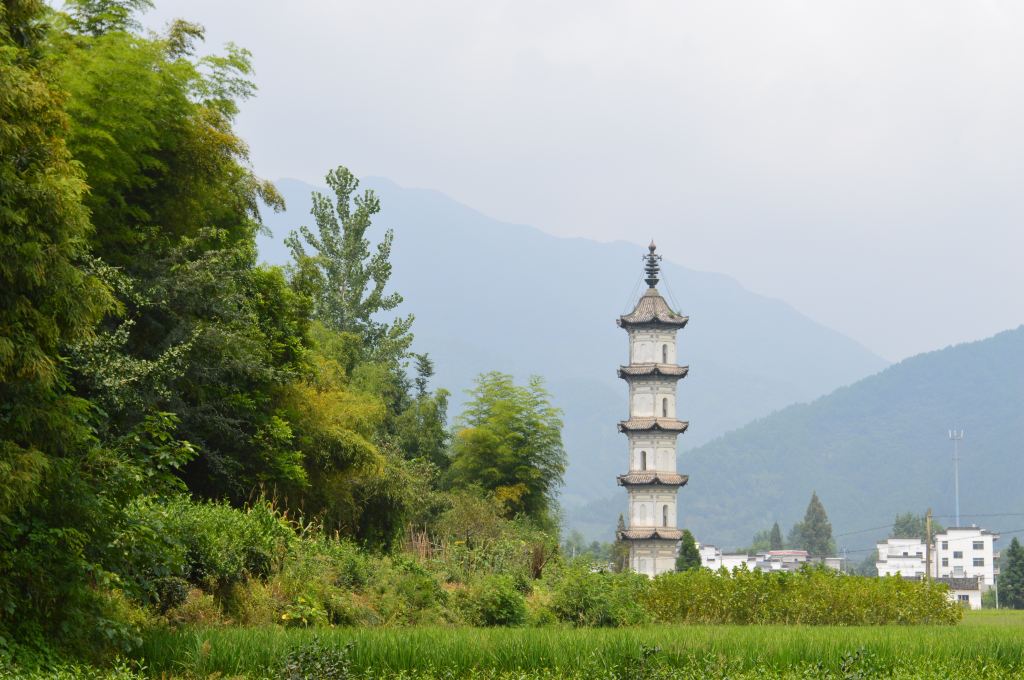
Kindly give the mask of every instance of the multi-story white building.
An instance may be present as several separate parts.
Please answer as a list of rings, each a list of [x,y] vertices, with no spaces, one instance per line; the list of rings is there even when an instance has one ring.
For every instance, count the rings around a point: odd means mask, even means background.
[[[977,527],[956,527],[936,535],[932,546],[931,577],[950,586],[950,598],[973,608],[980,608],[981,593],[994,586],[998,571],[995,565],[998,555],[993,546],[999,535]],[[925,542],[918,539],[891,538],[877,544],[878,556],[876,564],[879,576],[891,576],[896,575],[912,579],[923,578],[927,571],[928,556]]]
[[[977,527],[960,527],[949,529],[935,536],[932,575],[938,577],[961,578],[981,578],[985,588],[995,585],[995,578],[998,573],[995,564],[998,554],[994,549],[994,543],[999,538],[997,534]]]
[[[905,538],[891,538],[877,544],[878,556],[876,566],[879,576],[903,576],[909,578],[921,577],[925,576],[926,548],[925,544],[921,539]]]

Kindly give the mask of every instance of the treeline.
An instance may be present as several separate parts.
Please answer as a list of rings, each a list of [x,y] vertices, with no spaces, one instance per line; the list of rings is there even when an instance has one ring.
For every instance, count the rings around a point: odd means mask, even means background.
[[[0,644],[69,645],[87,649],[130,643],[138,626],[134,606],[169,608],[175,593],[201,587],[226,604],[231,583],[209,576],[220,568],[191,564],[171,537],[160,518],[170,511],[197,536],[212,536],[226,519],[201,501],[225,502],[238,509],[272,505],[297,535],[314,527],[319,536],[379,554],[414,545],[425,551],[455,536],[468,546],[489,520],[494,531],[521,531],[539,568],[556,543],[555,493],[565,467],[560,417],[538,379],[522,387],[500,372],[481,376],[454,431],[447,423],[448,393],[430,386],[433,369],[429,356],[413,353],[413,316],[399,313],[402,297],[389,289],[391,231],[373,232],[380,201],[342,166],[326,174],[331,195],[314,195],[313,221],[287,239],[294,259],[287,268],[259,265],[254,239],[263,228],[260,211],[285,207],[275,188],[252,173],[246,144],[232,129],[239,104],[255,92],[249,52],[230,44],[221,55],[198,56],[204,30],[195,24],[175,20],[162,35],[143,34],[135,19],[148,0],[75,0],[58,12],[37,0],[4,0],[0,5],[0,584]],[[282,553],[262,555],[254,543],[235,581],[281,572]]]

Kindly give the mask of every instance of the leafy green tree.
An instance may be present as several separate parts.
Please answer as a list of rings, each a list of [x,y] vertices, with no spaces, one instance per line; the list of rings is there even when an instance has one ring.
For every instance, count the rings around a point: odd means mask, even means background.
[[[766,551],[770,549],[770,534],[769,530],[761,530],[753,535],[751,545],[745,548],[740,548],[735,552],[751,554],[754,554]]]
[[[0,7],[0,179],[0,351],[0,527],[0,637],[66,638],[68,619],[88,620],[102,606],[87,585],[90,575],[103,577],[90,554],[90,542],[101,543],[122,495],[116,456],[96,446],[89,403],[70,393],[66,369],[67,346],[90,339],[99,320],[113,306],[113,297],[94,270],[87,246],[91,228],[82,200],[87,187],[79,167],[73,162],[66,143],[68,120],[62,108],[66,97],[53,76],[44,40],[47,12],[44,3],[31,0],[7,0]]]
[[[688,529],[684,529],[681,540],[678,555],[675,564],[675,571],[682,572],[701,567],[701,560],[694,536]]]
[[[327,173],[326,182],[335,194],[334,200],[314,191],[312,213],[317,225],[316,233],[304,225],[286,239],[295,261],[293,277],[296,286],[313,298],[315,317],[328,328],[338,332],[352,332],[363,339],[369,358],[391,360],[403,357],[412,341],[410,330],[413,320],[411,315],[387,323],[375,318],[379,313],[394,310],[403,300],[398,292],[384,293],[393,268],[389,260],[394,231],[387,230],[373,253],[367,234],[374,216],[380,211],[380,201],[371,189],[357,195],[359,181],[347,168],[341,166]]]
[[[427,354],[415,354],[417,376],[414,381],[416,388],[415,399],[397,416],[395,425],[397,443],[403,454],[408,460],[426,459],[442,471],[451,463],[448,449],[450,436],[447,426],[447,413],[449,394],[448,390],[440,389],[433,394],[427,391],[428,382],[433,373],[433,365]]]
[[[929,542],[931,538],[927,536],[927,524],[925,516],[910,512],[897,514],[894,521],[890,537],[895,538],[917,538],[925,542]],[[946,529],[940,524],[933,520],[932,525],[932,538],[936,534],[943,532]]]
[[[832,528],[824,507],[816,493],[813,493],[802,522],[797,523],[793,528],[790,535],[790,544],[797,549],[805,550],[813,557],[822,557],[834,554],[835,546],[832,536]]]
[[[511,376],[497,372],[480,375],[470,393],[472,398],[459,418],[453,444],[450,480],[455,489],[478,486],[492,493],[508,517],[523,515],[543,525],[553,526],[555,522],[556,492],[561,484],[566,465],[566,456],[561,437],[561,411],[553,406],[540,378],[532,377],[527,386],[516,386]]]
[[[775,551],[784,549],[784,545],[780,528],[778,522],[774,522],[769,537],[769,549]]]
[[[1024,609],[1024,548],[1015,536],[1003,556],[1003,565],[998,583],[999,589],[1000,605],[1014,609]]]

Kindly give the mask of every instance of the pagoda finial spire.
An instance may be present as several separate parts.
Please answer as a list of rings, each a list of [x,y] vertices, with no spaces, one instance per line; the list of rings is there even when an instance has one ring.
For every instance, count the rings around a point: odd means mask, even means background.
[[[652,240],[648,247],[649,253],[643,257],[646,261],[645,268],[646,276],[645,280],[649,287],[654,288],[659,281],[660,266],[659,263],[662,258],[662,256],[655,253],[656,249],[656,243]]]

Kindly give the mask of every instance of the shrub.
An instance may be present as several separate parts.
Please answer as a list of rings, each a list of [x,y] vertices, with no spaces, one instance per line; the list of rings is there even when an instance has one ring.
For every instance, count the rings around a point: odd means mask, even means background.
[[[657,576],[643,595],[644,605],[657,622],[691,623],[848,625],[907,624],[950,624],[958,622],[962,616],[960,608],[948,601],[944,584],[910,581],[898,577],[876,578],[848,575],[828,569],[806,567],[796,573],[751,571],[741,567],[730,573],[722,569],[715,573],[705,569]]]
[[[559,575],[553,589],[551,608],[559,620],[578,626],[613,626],[634,625],[646,622],[649,618],[641,603],[641,598],[650,585],[647,577],[630,572],[616,573],[592,570],[589,562],[580,560],[571,565]]]
[[[527,613],[525,596],[517,589],[515,579],[505,575],[492,575],[481,579],[467,592],[465,604],[468,620],[478,625],[489,626],[519,626],[525,622]]]

